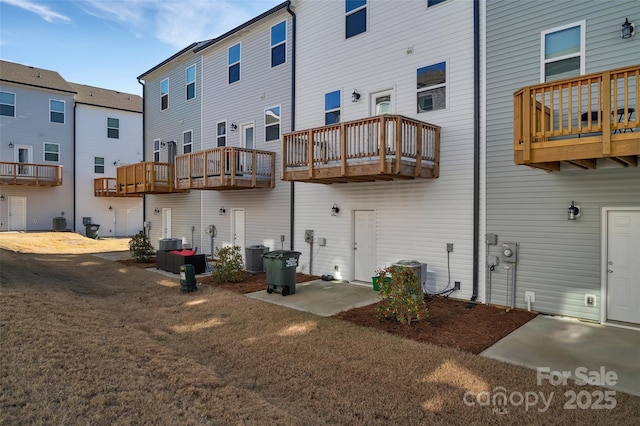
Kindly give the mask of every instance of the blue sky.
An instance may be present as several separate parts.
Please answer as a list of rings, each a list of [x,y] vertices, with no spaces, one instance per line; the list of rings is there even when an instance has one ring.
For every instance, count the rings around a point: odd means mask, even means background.
[[[241,24],[285,0],[51,0],[0,0],[0,59],[55,71],[68,81],[142,95],[142,87],[135,78],[193,42],[213,38]]]

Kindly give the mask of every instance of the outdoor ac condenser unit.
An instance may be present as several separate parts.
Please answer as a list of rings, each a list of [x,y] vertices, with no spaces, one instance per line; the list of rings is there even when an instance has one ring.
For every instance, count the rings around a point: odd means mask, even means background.
[[[413,268],[418,278],[418,282],[419,282],[423,293],[427,293],[427,264],[414,260],[400,260],[393,265]]]
[[[251,273],[264,272],[265,270],[265,265],[263,255],[269,252],[269,248],[265,246],[261,245],[253,245],[245,248],[245,267],[246,271]]]

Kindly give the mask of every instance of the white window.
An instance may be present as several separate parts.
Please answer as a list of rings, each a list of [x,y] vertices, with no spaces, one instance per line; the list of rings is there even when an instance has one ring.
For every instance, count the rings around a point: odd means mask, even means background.
[[[341,90],[331,92],[325,94],[325,125],[335,124],[340,122],[341,108]]]
[[[104,174],[104,158],[102,157],[94,157],[94,173],[99,174]]]
[[[578,76],[585,73],[585,32],[586,22],[583,21],[541,32],[541,82],[551,81]]]
[[[271,27],[271,68],[286,62],[286,21],[283,21]]]
[[[345,0],[345,38],[349,38],[364,32],[367,30],[367,12],[366,8],[367,2],[366,0]]]
[[[0,115],[5,116],[11,117],[15,117],[15,93],[0,91]]]
[[[186,69],[185,77],[186,91],[186,100],[189,100],[195,98],[195,87],[196,71],[196,67],[197,66],[193,65]]]
[[[161,140],[159,139],[155,139],[153,145],[153,152],[154,162],[159,162],[160,160],[160,152]]]
[[[59,162],[60,146],[59,144],[51,143],[44,143],[44,161]]]
[[[168,107],[169,84],[169,83],[169,79],[166,79],[161,81],[161,110],[166,110]]]
[[[280,139],[280,127],[281,119],[280,106],[276,106],[265,110],[265,138],[266,142],[275,141]]]
[[[240,69],[241,51],[241,47],[239,43],[228,49],[228,83],[230,84],[240,80]]]
[[[226,134],[227,134],[226,130],[227,126],[226,125],[226,121],[222,121],[217,123],[217,145],[218,147],[222,147],[226,146]]]
[[[446,99],[447,72],[446,65],[446,61],[417,69],[417,113],[442,109],[445,109],[447,104]]]
[[[183,154],[187,154],[192,152],[192,138],[193,134],[192,130],[188,130],[190,131],[183,132]]]
[[[50,122],[55,123],[65,123],[65,101],[55,100],[51,99],[50,102]]]
[[[115,118],[107,118],[107,134],[108,138],[114,138],[118,139],[119,137],[119,119]]]

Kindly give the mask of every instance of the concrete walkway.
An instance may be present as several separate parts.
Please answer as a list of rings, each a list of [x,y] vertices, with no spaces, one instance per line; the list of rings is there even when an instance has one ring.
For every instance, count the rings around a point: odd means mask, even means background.
[[[534,369],[547,367],[550,372],[570,372],[571,378],[576,379],[576,372],[580,376],[602,377],[601,386],[635,395],[640,396],[640,330],[636,330],[590,323],[577,320],[552,317],[540,315],[479,354],[486,357]],[[617,380],[608,380],[607,384],[601,374],[603,370],[607,372],[614,372],[617,376]]]

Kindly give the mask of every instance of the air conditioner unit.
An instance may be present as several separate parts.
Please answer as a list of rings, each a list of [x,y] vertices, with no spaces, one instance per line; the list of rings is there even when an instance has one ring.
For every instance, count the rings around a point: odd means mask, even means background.
[[[413,268],[423,293],[427,293],[427,264],[414,260],[400,260],[393,265],[398,266]]]
[[[265,263],[263,258],[263,254],[270,252],[269,247],[261,245],[253,245],[245,248],[245,270],[250,273],[265,272]]]

